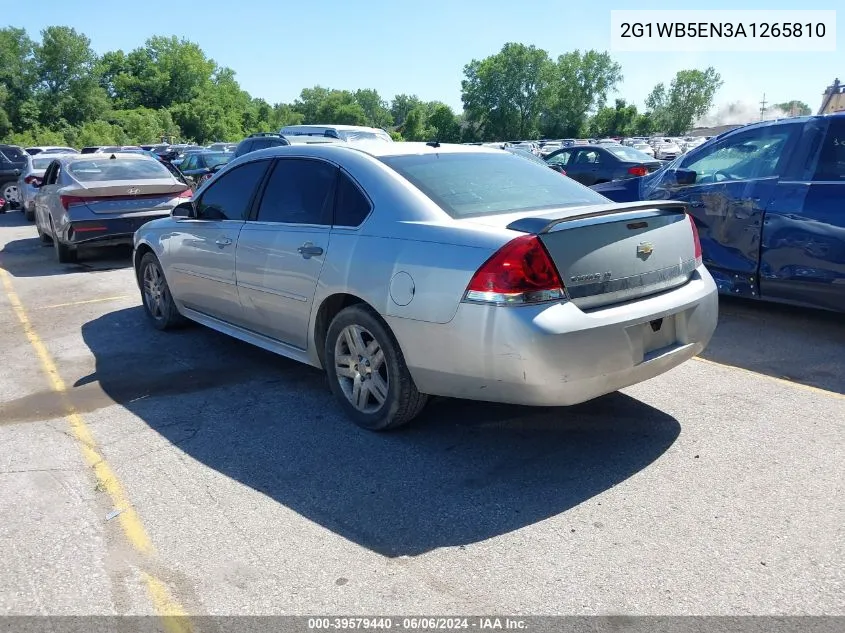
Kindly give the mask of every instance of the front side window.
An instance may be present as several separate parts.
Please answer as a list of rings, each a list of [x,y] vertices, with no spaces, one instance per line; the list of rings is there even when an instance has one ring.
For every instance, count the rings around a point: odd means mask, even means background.
[[[571,158],[572,154],[572,151],[562,151],[547,159],[548,164],[566,166]]]
[[[845,182],[845,117],[838,117],[831,120],[824,140],[821,146],[815,171],[812,180],[817,181],[828,181]]]
[[[210,220],[244,220],[254,194],[266,171],[269,161],[262,160],[247,163],[219,176],[202,195],[197,204],[196,212],[198,218]]]
[[[322,161],[301,159],[282,159],[277,161],[263,194],[257,216],[257,221],[304,224],[330,225],[332,220],[332,210],[337,169],[333,166]]]
[[[735,135],[690,156],[681,163],[681,167],[696,172],[696,184],[710,183],[776,176],[778,166],[787,142],[795,126],[790,124],[764,127]]]
[[[419,189],[453,218],[460,218],[569,207],[592,204],[607,204],[607,198],[568,178],[563,178],[556,171],[506,152],[485,153],[462,152],[454,153],[385,156],[380,159]]]
[[[577,164],[589,165],[601,163],[600,152],[596,150],[580,150],[577,154],[573,163],[573,164],[579,165]]]

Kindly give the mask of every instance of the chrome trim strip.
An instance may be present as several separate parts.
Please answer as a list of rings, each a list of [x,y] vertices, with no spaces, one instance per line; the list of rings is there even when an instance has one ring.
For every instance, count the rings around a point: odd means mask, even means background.
[[[574,304],[582,308],[590,308],[613,303],[618,303],[676,287],[685,284],[696,269],[696,260],[694,259],[676,265],[642,274],[608,281],[567,287],[568,292]]]

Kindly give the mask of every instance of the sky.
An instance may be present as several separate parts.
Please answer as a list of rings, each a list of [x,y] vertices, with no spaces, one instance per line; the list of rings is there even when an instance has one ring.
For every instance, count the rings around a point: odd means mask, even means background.
[[[337,89],[375,88],[388,101],[396,94],[415,94],[425,100],[441,100],[460,112],[463,68],[469,62],[498,52],[506,42],[518,42],[544,49],[553,57],[574,49],[610,51],[610,11],[614,9],[670,10],[680,8],[677,2],[640,0],[635,3],[556,0],[427,0],[420,2],[373,0],[245,0],[205,0],[182,2],[170,0],[41,0],[36,11],[1,12],[8,25],[25,28],[34,39],[46,25],[69,25],[88,35],[96,53],[137,48],[151,35],[177,35],[195,42],[220,65],[231,67],[243,89],[272,103],[293,101],[303,88],[319,85]],[[769,103],[803,100],[815,111],[821,103],[823,90],[837,77],[845,81],[845,37],[837,27],[836,52],[778,53],[719,52],[633,53],[609,52],[622,68],[624,79],[611,98],[622,97],[642,108],[647,95],[658,82],[669,83],[678,70],[714,66],[724,81],[714,100],[714,113],[737,101],[753,113],[764,96]],[[796,9],[796,3],[777,0],[707,1],[706,9]],[[811,0],[802,9],[845,9],[841,1]]]

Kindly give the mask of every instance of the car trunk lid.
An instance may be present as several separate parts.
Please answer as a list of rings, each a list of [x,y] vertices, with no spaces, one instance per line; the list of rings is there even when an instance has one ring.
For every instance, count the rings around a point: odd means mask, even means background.
[[[690,279],[700,262],[696,234],[683,202],[660,202],[601,205],[556,213],[522,217],[509,223],[507,229],[538,235],[558,270],[570,300],[581,308],[594,308],[635,299],[683,285]]]
[[[89,211],[95,214],[127,215],[144,213],[154,211],[167,212],[180,202],[180,198],[189,198],[192,192],[185,184],[176,182],[172,179],[151,179],[140,183],[129,181],[110,181],[99,183],[86,183],[86,186],[66,187],[61,190],[61,200],[64,207],[69,208],[73,205],[85,205]]]

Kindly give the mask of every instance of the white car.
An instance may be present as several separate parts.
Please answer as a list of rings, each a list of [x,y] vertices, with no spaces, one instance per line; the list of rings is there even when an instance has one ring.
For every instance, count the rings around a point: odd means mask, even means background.
[[[28,154],[33,156],[41,153],[60,154],[75,154],[80,152],[73,148],[61,146],[36,146],[34,147],[27,147],[25,150]]]
[[[655,157],[655,150],[647,143],[635,143],[632,147],[634,149],[644,153],[652,157]]]
[[[34,221],[34,215],[35,209],[34,205],[35,197],[47,167],[58,158],[66,155],[63,154],[45,151],[27,156],[27,162],[20,175],[18,182],[18,193],[20,205],[28,221]],[[79,154],[74,149],[70,154]]]
[[[668,142],[664,142],[657,145],[655,149],[655,158],[662,160],[673,160],[683,153],[681,149],[676,142],[672,141]]]

